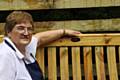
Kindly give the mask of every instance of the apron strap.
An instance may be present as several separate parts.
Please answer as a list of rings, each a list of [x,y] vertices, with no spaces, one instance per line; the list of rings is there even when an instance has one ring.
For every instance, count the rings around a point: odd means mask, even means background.
[[[6,40],[4,40],[7,45],[16,52],[15,48]]]
[[[44,80],[43,75],[43,73],[40,67],[39,66],[37,60],[36,62],[36,59],[34,63],[27,64],[26,65],[25,60],[23,60],[28,71],[31,76],[32,80]],[[34,58],[32,54],[30,55]]]

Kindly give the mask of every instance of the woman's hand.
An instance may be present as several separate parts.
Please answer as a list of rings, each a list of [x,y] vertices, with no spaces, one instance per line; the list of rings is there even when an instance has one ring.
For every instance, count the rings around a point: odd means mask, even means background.
[[[67,29],[63,29],[63,36],[79,36],[77,35],[81,34],[81,32],[74,30]]]

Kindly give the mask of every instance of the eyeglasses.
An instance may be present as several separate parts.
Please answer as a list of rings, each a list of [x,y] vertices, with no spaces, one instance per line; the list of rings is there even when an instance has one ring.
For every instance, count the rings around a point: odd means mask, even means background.
[[[16,30],[20,32],[20,33],[24,33],[28,32],[29,33],[33,33],[33,28],[31,27],[20,26],[16,26]]]

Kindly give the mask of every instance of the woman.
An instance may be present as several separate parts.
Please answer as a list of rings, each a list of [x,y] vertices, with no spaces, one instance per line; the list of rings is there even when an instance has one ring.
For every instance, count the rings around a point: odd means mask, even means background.
[[[64,29],[54,30],[37,33],[33,35],[32,35],[34,28],[32,16],[28,13],[23,11],[12,11],[14,12],[10,13],[6,19],[5,28],[4,27],[5,33],[4,41],[0,44],[0,80],[43,80],[43,75],[41,70],[38,65],[36,59],[35,61],[36,49],[37,47],[45,44],[57,39],[61,38],[61,37],[66,35],[70,36],[74,36],[78,34],[80,34],[80,32],[66,29],[66,30]]]

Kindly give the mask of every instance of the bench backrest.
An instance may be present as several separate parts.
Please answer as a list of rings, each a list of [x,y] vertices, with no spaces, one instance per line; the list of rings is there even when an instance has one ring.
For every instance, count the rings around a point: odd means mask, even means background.
[[[115,33],[113,34],[80,34],[78,38],[74,37],[70,38],[70,37],[60,39],[43,47],[39,47],[37,50],[37,54],[36,56],[40,66],[44,74],[45,78],[48,78],[48,80],[85,80],[97,80],[119,80],[120,78],[120,34]]]

